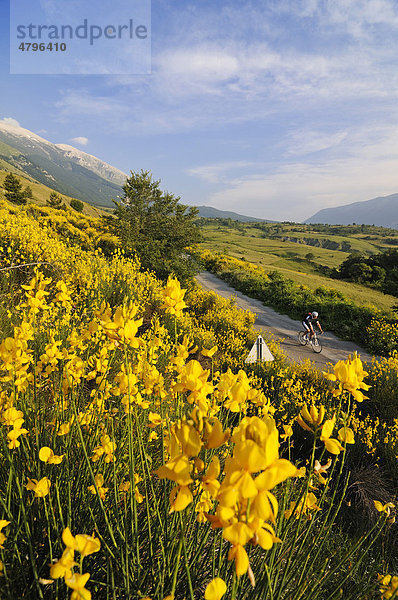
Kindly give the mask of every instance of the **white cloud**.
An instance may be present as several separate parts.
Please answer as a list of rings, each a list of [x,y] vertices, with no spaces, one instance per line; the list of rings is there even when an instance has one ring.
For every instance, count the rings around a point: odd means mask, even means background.
[[[79,137],[72,138],[68,141],[84,146],[86,146],[87,145],[89,141],[87,137],[84,137],[83,136]]]
[[[285,142],[288,148],[286,152],[287,156],[300,155],[304,155],[321,151],[339,146],[347,137],[348,133],[346,131],[331,133],[316,131],[312,131],[298,130],[290,135]]]
[[[110,78],[107,83],[113,94],[98,95],[88,90],[62,90],[62,97],[56,105],[64,117],[84,115],[101,118],[108,129],[132,133],[137,135],[187,131],[215,125],[262,121],[270,115],[288,111],[335,108],[337,102],[346,103],[345,112],[356,109],[357,102],[395,102],[398,94],[398,79],[395,66],[396,53],[390,45],[369,47],[353,45],[328,53],[327,49],[309,53],[288,48],[276,50],[265,43],[257,40],[245,43],[221,40],[217,43],[198,43],[194,48],[183,45],[165,51],[154,57],[153,73],[150,77],[122,78]]]
[[[0,122],[16,127],[21,127],[20,123],[15,119],[10,117],[6,117],[2,119],[1,118]]]
[[[215,207],[240,212],[244,211],[255,216],[278,220],[290,220],[303,221],[322,208],[337,206],[370,199],[374,197],[397,193],[397,185],[396,167],[398,159],[398,127],[390,128],[379,127],[372,131],[357,132],[350,147],[350,152],[342,156],[328,157],[317,163],[291,162],[277,168],[273,171],[265,172],[233,180],[228,187],[211,195],[206,202]]]
[[[191,168],[186,171],[189,175],[198,177],[203,180],[209,183],[221,183],[230,180],[229,174],[233,171],[252,166],[255,164],[247,161],[246,161],[232,161],[228,162],[223,162],[215,164],[203,165]]]

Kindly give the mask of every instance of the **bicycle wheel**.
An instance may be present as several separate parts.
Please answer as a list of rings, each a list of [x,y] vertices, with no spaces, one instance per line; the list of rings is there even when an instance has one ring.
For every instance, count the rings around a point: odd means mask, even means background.
[[[308,341],[308,340],[307,336],[306,338],[307,332],[303,331],[300,331],[298,334],[298,340],[300,344],[304,346],[307,345]]]
[[[319,341],[317,337],[311,340],[311,342],[312,348],[315,353],[320,353],[322,350],[322,345],[320,341]]]

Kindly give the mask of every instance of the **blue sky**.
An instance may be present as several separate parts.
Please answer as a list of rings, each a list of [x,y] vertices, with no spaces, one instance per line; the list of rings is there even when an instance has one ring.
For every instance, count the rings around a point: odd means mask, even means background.
[[[71,143],[127,172],[144,168],[162,181],[162,188],[181,196],[186,204],[205,204],[250,215],[277,220],[304,220],[320,209],[398,192],[398,3],[394,0],[306,0],[208,1],[152,0],[152,74],[129,76],[69,76],[9,75],[8,1],[1,0],[1,50],[2,92],[0,98],[0,118],[10,118],[55,143]]]

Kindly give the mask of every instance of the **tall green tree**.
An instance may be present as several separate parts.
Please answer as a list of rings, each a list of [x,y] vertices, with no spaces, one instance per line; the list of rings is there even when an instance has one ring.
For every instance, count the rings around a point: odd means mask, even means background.
[[[7,200],[16,204],[26,204],[27,200],[26,189],[24,192],[20,180],[11,173],[8,173],[5,178],[3,186],[5,193],[5,197]]]
[[[180,279],[185,279],[193,274],[193,264],[185,249],[190,245],[196,243],[200,240],[200,229],[194,222],[198,212],[197,208],[187,206],[180,203],[180,198],[168,192],[163,192],[160,188],[160,181],[154,180],[150,172],[142,170],[138,173],[133,171],[123,187],[124,195],[120,202],[115,202],[116,206],[114,218],[108,219],[119,236],[126,251],[130,253],[137,253],[144,268],[154,270],[160,277],[164,278],[173,271]]]

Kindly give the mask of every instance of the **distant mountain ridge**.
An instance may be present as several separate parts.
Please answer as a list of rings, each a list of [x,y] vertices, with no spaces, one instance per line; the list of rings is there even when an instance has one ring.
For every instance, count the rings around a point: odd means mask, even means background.
[[[202,205],[204,206],[196,206],[199,210],[199,217],[207,218],[211,218],[230,219],[243,222],[271,222],[265,219],[264,219],[247,216],[237,213],[229,211],[220,210],[213,207]]]
[[[364,224],[380,226],[389,228],[398,229],[398,193],[390,195],[375,198],[365,201],[356,202],[350,204],[332,208],[322,209],[306,220],[305,223],[311,224],[316,223],[335,225]]]
[[[114,207],[112,199],[122,195],[122,187],[127,175],[118,169],[97,158],[71,146],[60,144],[54,144],[28,130],[18,126],[0,121],[0,167],[5,168],[9,165],[14,168],[25,173],[39,182],[63,194],[74,197],[94,205],[108,207]]]

